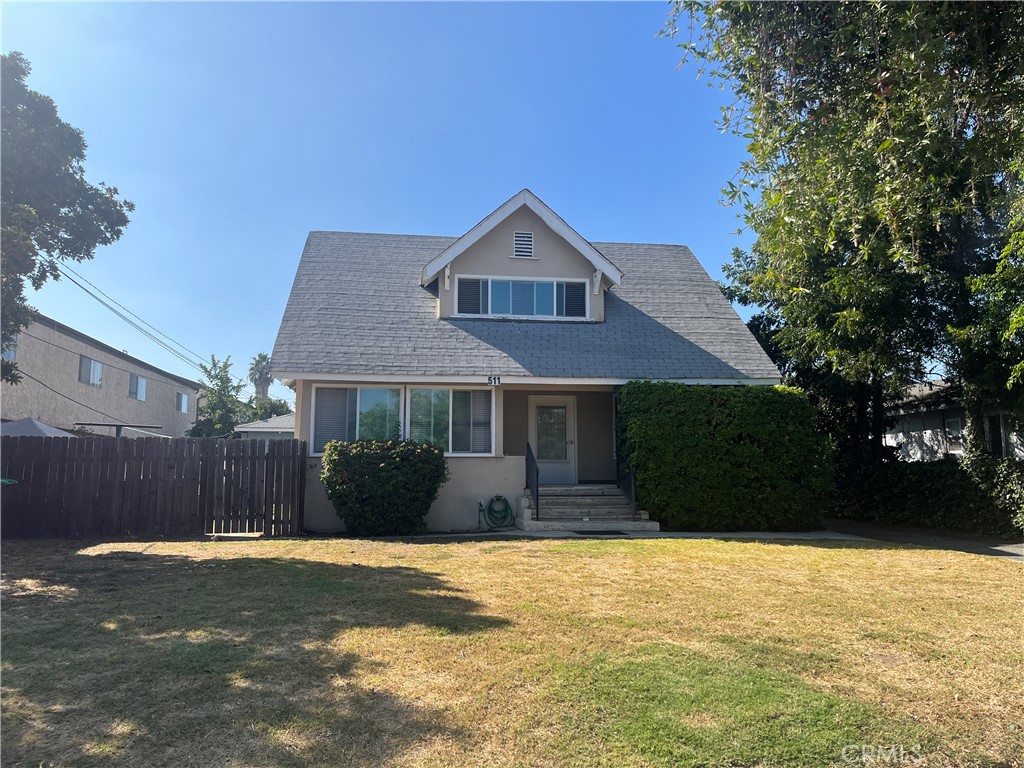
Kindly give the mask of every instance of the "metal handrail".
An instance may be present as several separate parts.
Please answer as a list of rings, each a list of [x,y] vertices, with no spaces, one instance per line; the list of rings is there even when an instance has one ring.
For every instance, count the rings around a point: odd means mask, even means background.
[[[532,499],[533,507],[533,520],[539,520],[539,466],[531,446],[528,442],[526,448],[526,487],[529,491]]]
[[[633,517],[637,516],[636,490],[635,487],[635,473],[632,466],[624,459],[620,457],[618,464],[618,482],[619,486],[625,493],[628,499]]]

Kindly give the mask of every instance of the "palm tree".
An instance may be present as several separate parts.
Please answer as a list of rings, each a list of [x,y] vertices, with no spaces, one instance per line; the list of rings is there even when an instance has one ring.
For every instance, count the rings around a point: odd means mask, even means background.
[[[271,361],[269,356],[265,353],[261,352],[253,358],[249,368],[248,376],[249,380],[255,388],[258,397],[266,398],[268,395],[269,387],[273,379],[271,372]]]

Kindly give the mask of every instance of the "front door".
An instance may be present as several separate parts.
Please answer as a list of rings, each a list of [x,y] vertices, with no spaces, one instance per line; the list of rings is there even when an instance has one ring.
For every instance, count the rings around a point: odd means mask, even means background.
[[[529,396],[529,439],[538,462],[540,483],[546,485],[574,485],[577,481],[575,397]]]

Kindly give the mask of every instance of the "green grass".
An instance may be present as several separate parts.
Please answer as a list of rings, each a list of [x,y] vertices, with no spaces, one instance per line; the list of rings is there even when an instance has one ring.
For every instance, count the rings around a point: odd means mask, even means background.
[[[903,745],[918,752],[934,750],[936,738],[919,725],[887,714],[881,709],[818,689],[776,666],[762,666],[746,660],[721,660],[677,646],[649,646],[630,650],[628,656],[603,654],[584,664],[567,665],[559,680],[559,700],[565,728],[562,749],[567,763],[592,766],[640,765],[679,768],[749,765],[829,766],[841,763],[843,751],[849,745]]]
[[[418,766],[663,766],[824,768],[844,765],[843,750],[850,745],[921,747],[931,767],[1024,766],[1024,569],[1018,563],[964,554],[870,545],[660,540],[390,542],[339,540],[302,541],[77,543],[45,541],[3,542],[1,610],[4,766]]]

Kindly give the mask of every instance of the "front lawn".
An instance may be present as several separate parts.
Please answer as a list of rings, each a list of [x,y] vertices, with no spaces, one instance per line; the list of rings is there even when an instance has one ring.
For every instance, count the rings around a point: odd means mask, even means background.
[[[927,766],[1024,765],[1024,566],[997,558],[852,543],[767,544],[692,540],[516,540],[428,543],[317,540],[309,541],[72,543],[4,542],[2,607],[3,759],[4,766],[380,766],[827,766],[864,765],[861,754],[927,756]]]

